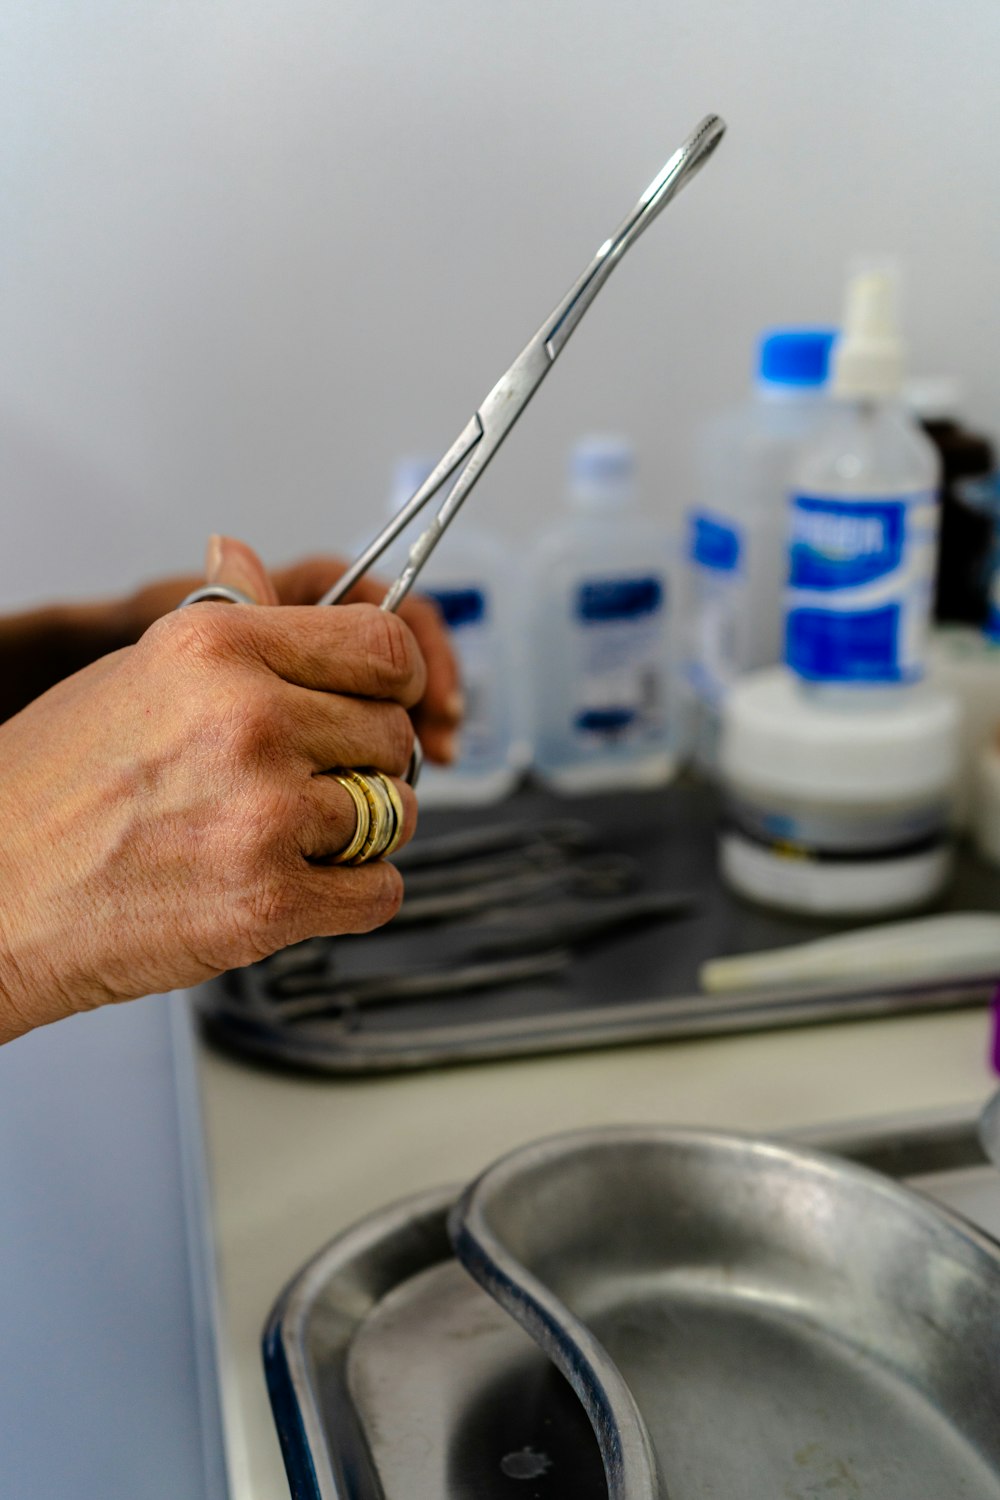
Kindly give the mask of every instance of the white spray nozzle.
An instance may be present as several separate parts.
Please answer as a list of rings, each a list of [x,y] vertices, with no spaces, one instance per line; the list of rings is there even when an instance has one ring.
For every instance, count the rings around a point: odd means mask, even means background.
[[[847,284],[842,332],[833,349],[833,395],[848,398],[887,398],[899,394],[903,375],[903,349],[898,324],[896,275],[887,265],[866,266],[850,276]]]

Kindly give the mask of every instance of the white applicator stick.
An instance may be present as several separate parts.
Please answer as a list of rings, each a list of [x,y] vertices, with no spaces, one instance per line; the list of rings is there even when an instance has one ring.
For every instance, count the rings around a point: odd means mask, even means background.
[[[945,914],[857,930],[832,937],[761,952],[714,959],[702,965],[699,976],[702,988],[711,992],[757,989],[776,985],[875,980],[880,981],[955,977],[995,972],[1000,980],[1000,915],[985,912]]]

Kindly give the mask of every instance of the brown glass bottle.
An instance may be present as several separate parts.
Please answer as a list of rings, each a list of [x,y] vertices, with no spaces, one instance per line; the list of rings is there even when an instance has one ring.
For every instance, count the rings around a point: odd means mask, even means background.
[[[963,428],[955,410],[960,401],[960,386],[949,377],[913,381],[907,391],[912,409],[941,456],[942,470],[940,532],[934,608],[935,619],[981,625],[987,620],[990,564],[992,554],[994,517],[964,502],[956,491],[962,480],[990,473],[994,463],[994,451],[989,438]]]

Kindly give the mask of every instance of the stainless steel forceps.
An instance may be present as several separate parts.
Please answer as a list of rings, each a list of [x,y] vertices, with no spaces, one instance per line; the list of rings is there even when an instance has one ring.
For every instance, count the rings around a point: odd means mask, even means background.
[[[612,237],[603,244],[586,270],[497,383],[423,484],[318,603],[323,606],[339,603],[428,502],[446,485],[449,489],[435,516],[410,549],[405,566],[382,601],[382,609],[393,613],[405,598],[438,541],[564,347],[567,340],[620,259],[649,224],[696,173],[712,153],[726,130],[723,120],[710,114],[673,154]],[[240,591],[224,584],[203,585],[184,600],[181,607],[205,600],[251,603]],[[417,741],[406,781],[415,786],[423,756]]]
[[[436,515],[411,548],[405,566],[382,601],[382,609],[393,613],[405,598],[438,541],[557,358],[574,329],[619,260],[664,207],[697,172],[717,146],[726,127],[717,115],[709,115],[674,153],[612,237],[601,246],[590,265],[499,381],[422,485],[320,601],[320,605],[337,604],[442,487],[451,485]]]

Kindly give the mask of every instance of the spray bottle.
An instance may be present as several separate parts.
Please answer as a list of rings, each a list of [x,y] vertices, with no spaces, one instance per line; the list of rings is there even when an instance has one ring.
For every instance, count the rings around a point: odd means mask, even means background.
[[[849,279],[843,330],[832,351],[832,411],[820,434],[804,452],[796,475],[791,522],[790,580],[785,629],[785,660],[808,689],[845,704],[918,681],[923,672],[934,590],[940,463],[936,449],[900,401],[904,355],[897,327],[895,278],[885,264],[862,268]]]

